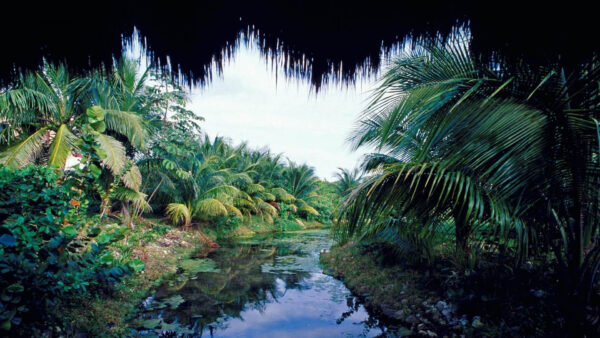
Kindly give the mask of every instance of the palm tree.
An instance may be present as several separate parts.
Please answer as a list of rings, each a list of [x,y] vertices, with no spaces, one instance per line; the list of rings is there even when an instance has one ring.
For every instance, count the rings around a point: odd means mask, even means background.
[[[0,154],[0,162],[10,167],[22,167],[27,164],[39,161],[63,169],[68,156],[76,149],[75,128],[85,122],[85,116],[88,91],[90,84],[89,78],[72,78],[69,74],[65,65],[54,65],[46,64],[41,71],[21,75],[18,82],[11,88],[0,94],[0,119],[4,120],[6,128],[2,130],[2,141],[4,147]]]
[[[340,196],[345,196],[350,193],[351,190],[359,184],[362,178],[362,174],[359,168],[354,168],[356,169],[351,170],[343,168],[338,168],[339,171],[334,174],[337,179],[335,187],[338,192]]]
[[[64,169],[67,158],[77,150],[80,137],[87,133],[91,133],[98,137],[99,147],[111,158],[106,161],[108,165],[115,164],[116,168],[110,169],[118,173],[125,157],[118,157],[121,153],[116,139],[108,134],[122,135],[128,142],[143,150],[149,131],[140,115],[130,109],[137,108],[133,103],[135,95],[115,95],[115,89],[107,84],[106,80],[94,75],[86,77],[71,77],[65,65],[47,65],[40,71],[23,75],[15,86],[1,94],[0,118],[4,120],[8,127],[2,130],[2,140],[6,147],[0,155],[1,163],[13,167],[21,167],[38,161]],[[85,124],[92,128],[84,128]]]
[[[5,147],[0,154],[0,163],[13,167],[21,167],[29,163],[41,163],[55,166],[64,171],[68,156],[84,151],[92,151],[100,157],[101,163],[109,172],[98,186],[102,201],[102,214],[108,213],[112,197],[121,200],[124,213],[128,215],[129,203],[133,203],[135,209],[148,210],[144,194],[140,192],[141,176],[139,169],[128,160],[123,141],[135,149],[143,150],[149,137],[149,128],[141,115],[143,111],[142,102],[145,77],[137,78],[137,68],[132,67],[130,61],[123,60],[115,65],[113,74],[108,76],[99,71],[84,77],[71,77],[66,66],[46,64],[40,71],[23,75],[14,87],[0,94],[0,117],[6,121],[8,128],[2,130]]]
[[[595,239],[600,231],[599,187],[600,177],[598,135],[598,81],[600,77],[600,65],[596,60],[569,71],[557,64],[542,68],[532,68],[523,63],[518,64],[499,62],[484,64],[471,54],[469,37],[458,35],[446,43],[434,41],[395,61],[376,90],[371,104],[361,117],[352,139],[355,147],[376,146],[380,152],[366,158],[365,167],[372,174],[347,197],[341,209],[349,222],[338,227],[349,236],[399,226],[408,221],[418,221],[424,229],[434,229],[440,218],[450,218],[454,221],[458,255],[468,254],[470,233],[479,225],[490,224],[503,234],[517,237],[519,257],[529,255],[528,249],[553,248],[565,293],[579,300],[566,302],[570,306],[566,311],[578,323],[584,322],[583,305],[589,302],[600,262],[600,246]],[[536,247],[531,241],[536,237],[548,244]]]
[[[291,161],[288,161],[288,165],[284,170],[283,178],[284,177],[285,186],[291,195],[295,197],[295,205],[294,205],[301,214],[306,215],[310,214],[318,216],[319,212],[310,205],[311,200],[318,196],[315,191],[317,188],[317,183],[318,181],[314,173],[314,169],[305,164],[299,165]]]

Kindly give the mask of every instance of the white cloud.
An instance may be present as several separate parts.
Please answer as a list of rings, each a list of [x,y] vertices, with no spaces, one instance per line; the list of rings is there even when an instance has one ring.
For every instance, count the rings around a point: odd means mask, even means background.
[[[356,87],[334,86],[327,87],[316,95],[307,83],[299,80],[287,79],[279,73],[277,77],[271,66],[267,66],[255,48],[242,48],[233,61],[224,67],[222,76],[215,76],[213,81],[204,88],[195,89],[192,94],[192,101],[190,108],[207,120],[203,124],[204,130],[212,137],[217,135],[229,137],[236,143],[247,140],[249,145],[256,148],[269,146],[274,153],[282,153],[295,162],[304,162],[316,168],[317,175],[323,178],[331,179],[337,167],[354,168],[362,154],[350,152],[346,140],[358,115],[368,98],[367,90],[371,83],[359,83]]]

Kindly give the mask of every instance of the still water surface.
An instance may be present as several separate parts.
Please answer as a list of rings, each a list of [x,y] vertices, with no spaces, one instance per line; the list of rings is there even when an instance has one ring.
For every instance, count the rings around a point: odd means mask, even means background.
[[[155,295],[144,302],[143,327],[136,331],[135,335],[154,336],[239,337],[362,337],[386,336],[387,328],[375,315],[371,315],[341,282],[325,274],[318,261],[321,249],[328,249],[332,243],[327,230],[315,230],[241,239],[224,243],[219,249],[209,253],[197,252],[192,259],[180,262],[180,273],[170,281],[159,287]]]

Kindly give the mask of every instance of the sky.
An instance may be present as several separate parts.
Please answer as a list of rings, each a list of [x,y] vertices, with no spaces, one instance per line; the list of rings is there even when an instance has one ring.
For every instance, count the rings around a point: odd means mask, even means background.
[[[277,77],[256,49],[251,47],[241,47],[233,60],[226,64],[221,75],[213,77],[213,81],[203,88],[197,88],[192,91],[190,109],[205,119],[201,126],[210,137],[221,136],[229,138],[236,144],[246,140],[252,149],[267,146],[275,153],[280,153],[294,162],[307,164],[315,168],[317,176],[331,181],[338,167],[353,168],[358,165],[362,152],[352,152],[346,141],[360,112],[364,107],[369,97],[369,92],[374,80],[362,80],[354,86],[332,85],[315,94],[308,83],[300,80]]]

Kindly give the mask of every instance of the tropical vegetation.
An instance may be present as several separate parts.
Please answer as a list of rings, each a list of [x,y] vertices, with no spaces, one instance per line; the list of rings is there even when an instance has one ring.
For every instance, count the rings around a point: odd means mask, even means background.
[[[158,70],[133,59],[125,57],[115,61],[111,67],[96,69],[84,74],[70,74],[68,64],[46,64],[37,71],[24,73],[0,93],[0,284],[3,291],[0,306],[0,324],[3,331],[15,335],[45,335],[61,325],[56,306],[70,307],[69,301],[90,294],[111,294],[126,277],[144,269],[143,256],[132,254],[131,239],[137,237],[145,217],[158,217],[185,230],[193,228],[223,236],[231,235],[240,225],[258,223],[271,224],[273,230],[303,229],[305,220],[331,223],[333,202],[319,197],[320,183],[311,167],[297,164],[265,149],[251,149],[245,143],[235,146],[222,137],[211,138],[200,129],[202,118],[186,108],[188,93],[167,70]],[[215,244],[205,235],[205,241]]]
[[[476,271],[483,261],[501,261],[516,269],[532,262],[558,282],[556,298],[570,332],[595,332],[598,295],[597,271],[600,265],[600,248],[597,244],[598,227],[600,131],[598,123],[598,103],[599,63],[594,59],[574,69],[567,69],[559,62],[541,68],[499,59],[486,63],[472,52],[470,36],[458,33],[448,41],[435,40],[422,43],[393,62],[374,92],[371,102],[361,116],[351,137],[352,146],[376,148],[376,152],[366,156],[363,166],[367,176],[344,197],[335,231],[341,243],[353,239],[382,240],[425,259],[430,265],[446,251],[460,270]],[[448,252],[450,242],[454,242],[454,253]]]
[[[355,150],[369,150],[358,169],[339,168],[333,183],[319,179],[313,168],[262,148],[207,135],[200,125],[204,119],[188,108],[189,92],[167,68],[154,67],[125,56],[108,65],[85,72],[71,72],[67,64],[44,63],[38,71],[22,72],[0,90],[0,333],[12,336],[40,336],[65,335],[66,318],[78,317],[68,312],[88,300],[110,298],[144,270],[149,259],[140,245],[161,236],[183,242],[182,236],[168,231],[172,228],[184,233],[198,232],[198,243],[215,250],[221,238],[252,233],[262,227],[268,231],[290,231],[331,224],[336,247],[322,256],[333,275],[348,277],[348,284],[370,301],[386,304],[383,313],[413,325],[408,332],[431,335],[405,312],[418,308],[437,311],[420,298],[399,311],[389,308],[408,291],[447,298],[457,305],[458,311],[441,300],[437,309],[450,315],[437,318],[436,328],[455,334],[474,333],[487,321],[497,325],[484,331],[491,335],[597,335],[600,330],[600,222],[600,63],[597,56],[575,66],[559,60],[537,67],[522,59],[478,55],[468,32],[458,29],[450,36],[416,40],[389,63],[348,140]],[[477,318],[468,330],[458,331],[449,321],[460,322],[455,312],[465,312]],[[175,269],[196,271],[195,262],[172,260]],[[539,315],[544,320],[515,325],[514,321]],[[236,252],[242,261],[262,250],[249,247],[250,253]],[[418,291],[410,283],[437,290]]]

